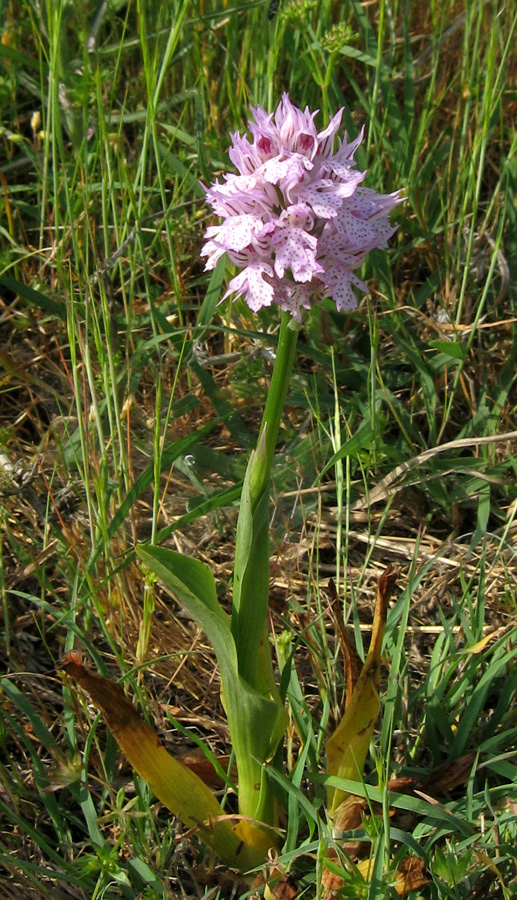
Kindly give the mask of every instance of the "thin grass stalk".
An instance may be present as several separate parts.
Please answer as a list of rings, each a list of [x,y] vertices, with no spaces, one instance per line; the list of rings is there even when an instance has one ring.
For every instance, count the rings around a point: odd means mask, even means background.
[[[336,462],[334,467],[335,473],[337,508],[336,537],[336,547],[335,551],[336,561],[336,593],[340,594],[343,523],[343,503],[344,485],[343,462],[340,457]],[[333,455],[337,455],[342,448],[341,431],[341,415],[340,411],[338,387],[336,372],[334,347],[331,347],[332,370],[334,393],[334,419],[330,426],[330,433]]]

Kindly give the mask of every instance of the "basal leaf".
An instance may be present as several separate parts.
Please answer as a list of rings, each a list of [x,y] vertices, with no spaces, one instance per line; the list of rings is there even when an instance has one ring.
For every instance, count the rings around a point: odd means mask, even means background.
[[[212,847],[221,860],[230,865],[246,869],[261,862],[261,854],[243,843],[243,838],[212,792],[197,775],[181,762],[169,754],[152,728],[142,719],[119,685],[106,679],[84,666],[78,653],[72,651],[61,662],[59,667],[87,692],[96,706],[101,710],[106,722],[122,751],[138,774],[147,781],[158,799],[189,828],[194,829],[208,846]]]
[[[240,810],[242,794],[250,793],[254,796],[246,806],[246,814],[266,823],[275,821],[271,798],[265,788],[265,773],[261,764],[271,759],[285,730],[287,718],[282,704],[261,694],[241,676],[234,638],[232,634],[230,617],[222,610],[217,599],[214,578],[208,567],[199,561],[167,549],[154,546],[141,546],[137,548],[137,555],[161,580],[167,589],[172,592],[189,611],[199,626],[203,629],[215,652],[220,669],[222,684],[222,700],[226,712],[239,774],[239,796]],[[246,840],[250,840],[249,828],[242,826],[246,833]],[[268,836],[268,847],[273,842]]]
[[[379,580],[377,599],[369,651],[358,679],[341,721],[326,745],[328,775],[360,782],[372,733],[380,710],[378,691],[380,676],[381,649],[385,629],[387,612],[390,595],[396,580],[396,574],[389,565]],[[341,803],[346,799],[347,793],[334,787],[328,787],[328,811],[331,819],[335,819]]]

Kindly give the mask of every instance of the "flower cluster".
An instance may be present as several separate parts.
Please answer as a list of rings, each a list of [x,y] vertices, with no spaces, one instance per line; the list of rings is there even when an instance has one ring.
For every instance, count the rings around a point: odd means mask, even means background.
[[[259,106],[252,111],[255,120],[248,123],[252,139],[233,133],[229,157],[240,173],[224,175],[224,183],[215,182],[206,192],[207,200],[224,222],[207,228],[202,256],[208,257],[205,269],[212,270],[223,253],[242,271],[231,280],[226,295],[244,296],[253,312],[275,303],[299,320],[302,308],[309,308],[314,300],[332,296],[338,310],[347,311],[358,306],[352,286],[367,293],[367,286],[353,273],[372,248],[385,248],[396,227],[390,226],[389,213],[401,200],[398,192],[383,196],[361,185],[367,173],[355,170],[354,154],[363,138],[363,130],[355,141],[348,143],[346,132],[334,154],[334,139],[341,123],[343,108],[332,118],[327,128],[318,133],[314,123],[315,114],[296,108],[285,93],[275,113],[269,115]]]

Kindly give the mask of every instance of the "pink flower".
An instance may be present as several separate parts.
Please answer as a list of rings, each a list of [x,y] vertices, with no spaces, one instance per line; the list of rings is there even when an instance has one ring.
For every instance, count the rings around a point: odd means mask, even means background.
[[[331,296],[340,312],[354,309],[358,302],[352,287],[368,293],[367,287],[354,273],[372,248],[387,248],[388,239],[398,230],[390,225],[389,213],[401,200],[398,191],[384,196],[362,186],[366,173],[355,170],[354,154],[363,137],[363,130],[355,141],[348,143],[346,132],[334,153],[334,140],[342,119],[343,108],[334,116],[326,129],[318,133],[314,124],[316,114],[296,108],[285,93],[275,113],[269,115],[259,106],[252,110],[254,120],[248,123],[252,139],[232,133],[229,155],[239,174],[225,174],[223,183],[216,182],[206,190],[206,198],[223,223],[207,228],[201,255],[207,257],[206,270],[213,269],[223,253],[242,271],[231,280],[226,295],[244,296],[253,312],[275,303],[300,321],[302,308],[310,308],[312,302]]]

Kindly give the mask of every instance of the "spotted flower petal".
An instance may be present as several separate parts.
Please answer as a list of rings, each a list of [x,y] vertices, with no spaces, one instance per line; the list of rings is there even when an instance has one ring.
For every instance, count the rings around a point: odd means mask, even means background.
[[[233,294],[237,297],[245,295],[247,303],[251,310],[255,312],[264,307],[270,306],[274,300],[274,289],[272,283],[273,270],[271,266],[258,260],[249,262],[242,272],[230,281],[229,288],[223,299]],[[269,280],[264,276],[270,276]]]
[[[367,287],[354,273],[372,248],[386,248],[388,240],[397,229],[390,224],[389,214],[402,200],[397,192],[383,196],[361,185],[367,173],[356,170],[354,155],[363,138],[363,130],[353,142],[337,139],[344,110],[337,111],[324,130],[318,132],[315,123],[316,112],[298,109],[285,93],[275,112],[270,114],[258,106],[252,109],[253,118],[249,123],[250,137],[232,133],[229,155],[239,174],[225,174],[223,182],[216,182],[206,190],[207,200],[223,222],[207,228],[202,256],[207,257],[205,269],[212,270],[224,252],[241,271],[230,283],[226,296],[243,296],[253,312],[275,303],[299,320],[303,310],[325,297],[332,297],[338,310],[346,311],[357,307],[356,290],[367,292]]]

